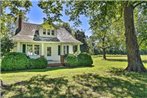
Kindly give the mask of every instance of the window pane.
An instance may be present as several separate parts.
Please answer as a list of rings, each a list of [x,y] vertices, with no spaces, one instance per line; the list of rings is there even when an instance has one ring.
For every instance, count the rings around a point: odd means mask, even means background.
[[[27,54],[29,55],[33,55],[33,49],[32,45],[27,45]]]
[[[73,51],[74,53],[77,52],[77,45],[74,45],[73,47]]]
[[[46,29],[43,29],[43,34],[46,35]]]
[[[26,45],[24,43],[22,47],[22,52],[25,53],[26,53]]]
[[[67,54],[69,54],[69,46],[67,46]]]
[[[58,45],[58,55],[61,55],[61,47],[62,46]]]
[[[35,55],[39,55],[39,47],[40,49],[39,45],[34,45],[34,53]]]
[[[50,35],[50,30],[47,30],[47,34]]]
[[[53,36],[54,34],[54,30],[51,30],[52,34]]]
[[[51,56],[51,47],[47,47],[47,56]]]

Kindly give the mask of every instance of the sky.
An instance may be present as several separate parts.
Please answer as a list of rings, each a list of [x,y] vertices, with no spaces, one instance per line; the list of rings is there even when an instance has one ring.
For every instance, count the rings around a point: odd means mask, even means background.
[[[41,8],[39,8],[37,4],[39,3],[36,1],[32,1],[32,5],[33,4],[30,10],[27,14],[28,20],[29,18],[28,22],[33,23],[39,24],[43,23],[43,17],[47,16],[43,13],[43,12]],[[90,27],[88,23],[88,18],[83,16],[81,16],[80,19],[82,23],[79,27],[76,27],[77,29],[85,31],[85,35],[90,36],[91,34],[91,30],[88,28]],[[60,18],[65,22],[68,22],[71,26],[75,26],[72,24],[74,23],[69,21],[69,17],[68,16],[64,14],[64,10],[62,14],[64,15]]]

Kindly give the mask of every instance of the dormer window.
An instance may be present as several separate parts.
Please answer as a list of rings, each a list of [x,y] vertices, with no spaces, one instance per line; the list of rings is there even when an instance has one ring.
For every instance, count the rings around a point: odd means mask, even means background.
[[[54,35],[54,30],[50,30],[52,31],[52,35]]]
[[[50,30],[48,30],[47,34],[50,35]]]
[[[46,35],[46,29],[43,29],[43,34]]]

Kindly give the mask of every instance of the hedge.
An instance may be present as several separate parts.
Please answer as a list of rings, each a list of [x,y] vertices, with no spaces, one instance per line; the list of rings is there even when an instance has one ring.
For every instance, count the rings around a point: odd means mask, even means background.
[[[93,62],[93,61],[90,55],[86,53],[80,53],[80,54],[76,56],[77,55],[70,54],[65,57],[65,66],[75,67],[78,66],[92,66]]]
[[[43,57],[39,57],[41,58],[34,59],[30,59],[30,63],[29,67],[30,69],[35,68],[46,68],[48,64],[48,61]]]
[[[73,67],[78,66],[78,60],[76,56],[72,54],[68,54],[65,58],[65,66]]]
[[[93,62],[92,57],[88,54],[86,53],[82,53],[77,56],[78,57],[78,61],[81,66],[92,66]]]
[[[1,70],[4,71],[21,70],[24,69],[41,68],[46,68],[48,64],[47,60],[43,57],[37,58],[38,59],[33,59],[29,58],[26,54],[22,53],[15,52],[11,52],[4,56],[3,60],[2,58],[1,66]]]
[[[26,69],[29,65],[29,60],[25,54],[16,52],[11,52],[7,54],[6,54],[2,60],[1,65],[1,69],[5,71],[13,70],[17,70]]]

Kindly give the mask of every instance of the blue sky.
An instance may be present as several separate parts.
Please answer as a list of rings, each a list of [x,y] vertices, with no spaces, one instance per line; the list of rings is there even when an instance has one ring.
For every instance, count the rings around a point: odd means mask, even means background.
[[[32,1],[33,6],[31,8],[28,14],[27,13],[27,17],[30,19],[28,20],[30,23],[34,23],[39,24],[43,23],[43,17],[47,16],[43,13],[42,9],[37,6],[38,1],[37,3],[37,1]],[[80,21],[81,19],[82,23],[79,27],[75,27],[78,28],[80,31],[81,29],[85,31],[85,35],[90,36],[91,35],[91,31],[89,29],[88,18],[87,18],[83,16],[81,16]],[[69,17],[64,14],[64,11],[63,13],[63,17],[61,18],[64,22],[68,22],[71,26],[73,26],[73,22],[69,22]]]

